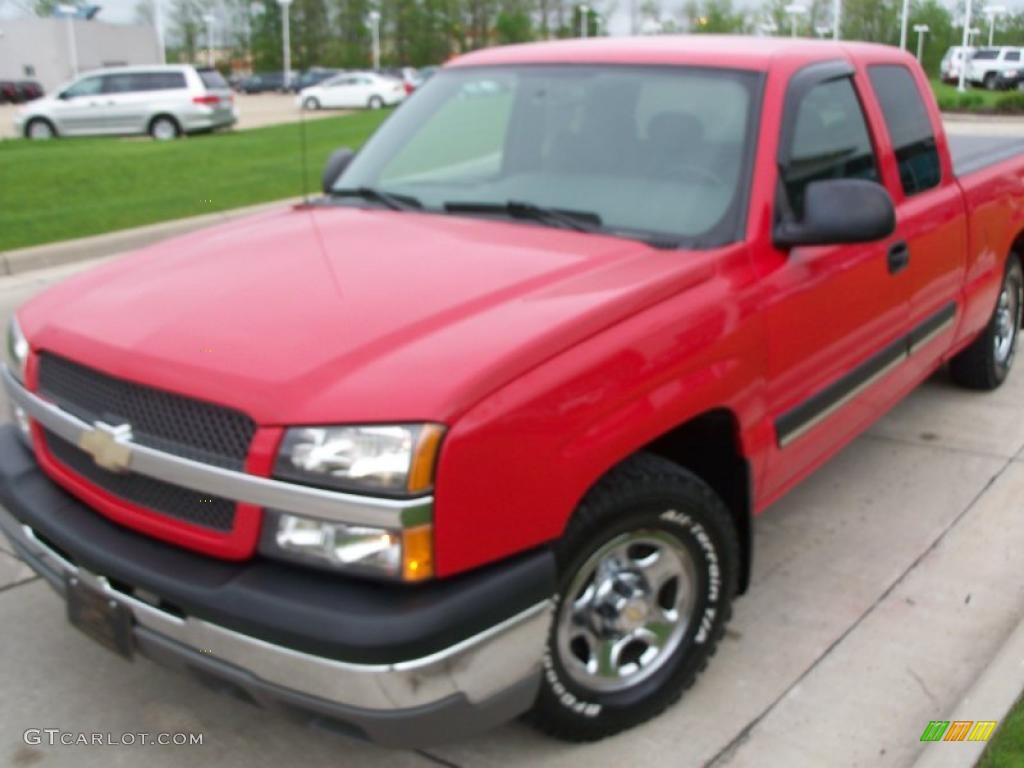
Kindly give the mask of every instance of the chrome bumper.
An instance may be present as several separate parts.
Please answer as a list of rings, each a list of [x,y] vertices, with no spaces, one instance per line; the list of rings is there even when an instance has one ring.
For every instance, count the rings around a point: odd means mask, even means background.
[[[319,657],[257,639],[197,618],[171,614],[113,586],[106,578],[76,566],[38,538],[33,531],[0,506],[0,527],[18,553],[62,595],[68,578],[76,578],[128,609],[134,618],[136,638],[143,653],[154,643],[176,646],[195,655],[203,654],[203,663],[214,676],[250,679],[260,684],[250,687],[273,691],[268,698],[286,699],[305,698],[319,705],[319,714],[354,723],[360,732],[375,741],[399,745],[426,743],[413,722],[408,733],[401,732],[406,710],[416,712],[406,717],[415,719],[434,709],[458,708],[461,716],[471,718],[476,707],[494,708],[493,703],[516,691],[498,719],[507,719],[528,707],[540,678],[542,656],[550,621],[551,602],[545,601],[485,631],[432,655],[392,664],[355,664]],[[372,723],[384,720],[389,728],[377,734]],[[216,672],[218,664],[224,668],[223,675]],[[258,701],[268,696],[253,694]]]

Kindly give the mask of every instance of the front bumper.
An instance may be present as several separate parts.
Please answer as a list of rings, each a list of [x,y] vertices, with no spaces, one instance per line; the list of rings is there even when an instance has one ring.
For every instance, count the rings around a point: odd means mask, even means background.
[[[555,566],[549,551],[536,552],[461,577],[413,587],[364,582],[259,559],[242,564],[217,561],[158,542],[112,524],[73,498],[45,477],[10,425],[0,428],[0,529],[25,561],[63,595],[67,577],[75,575],[131,611],[135,644],[140,653],[263,705],[284,710],[303,719],[341,724],[345,731],[390,746],[418,746],[471,734],[509,719],[530,707],[539,685],[542,655],[549,625]]]

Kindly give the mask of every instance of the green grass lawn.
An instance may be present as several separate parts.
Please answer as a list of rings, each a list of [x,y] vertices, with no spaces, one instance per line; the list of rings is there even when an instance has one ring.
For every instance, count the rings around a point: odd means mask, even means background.
[[[48,142],[0,141],[0,251],[94,234],[299,195],[303,186],[300,124],[288,124],[244,131],[196,136],[172,142],[155,142],[149,139],[66,139]],[[340,147],[359,147],[391,110],[382,110],[305,122],[308,157],[308,188],[317,193],[321,171],[330,151]]]
[[[941,110],[945,112],[965,112],[1005,114],[1024,114],[1024,91],[990,91],[980,88],[969,87],[965,92],[960,92],[955,84],[946,84],[934,78],[931,83]]]
[[[1024,698],[1022,698],[1005,718],[999,722],[997,729],[988,747],[984,753],[976,768],[1019,768],[1024,765]]]

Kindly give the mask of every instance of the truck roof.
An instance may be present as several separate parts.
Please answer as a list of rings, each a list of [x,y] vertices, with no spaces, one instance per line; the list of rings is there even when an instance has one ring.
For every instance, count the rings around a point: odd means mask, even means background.
[[[488,66],[513,64],[570,63],[667,64],[683,64],[743,69],[767,70],[774,64],[786,61],[797,62],[833,59],[839,57],[868,57],[873,60],[914,61],[912,56],[894,47],[867,43],[826,41],[802,38],[699,35],[624,37],[603,37],[542,42],[485,49],[461,56],[448,66]]]

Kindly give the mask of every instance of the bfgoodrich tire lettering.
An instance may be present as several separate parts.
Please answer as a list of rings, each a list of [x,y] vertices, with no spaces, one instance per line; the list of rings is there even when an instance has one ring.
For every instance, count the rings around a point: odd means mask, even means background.
[[[538,700],[527,718],[540,729],[559,738],[577,741],[593,741],[651,719],[676,701],[706,666],[725,630],[738,577],[738,545],[728,509],[712,490],[694,474],[662,458],[638,453],[610,472],[585,498],[555,548],[560,572],[559,592],[544,662],[544,672]],[[664,591],[657,591],[644,610],[641,597],[649,592],[643,564],[659,546],[664,548],[658,557],[668,554],[670,564],[683,566],[661,586],[678,591],[666,600]],[[633,639],[655,611],[669,611],[655,618],[660,621],[678,605],[679,621],[657,637],[666,639],[662,658]],[[575,614],[579,606],[594,603],[600,578],[625,578],[602,591],[624,608],[620,612],[603,601],[591,613],[599,623],[597,632],[579,626],[585,619]],[[573,646],[565,640],[574,631],[596,639],[604,649],[619,647],[590,660],[586,640]],[[604,553],[608,557],[595,568],[594,558]],[[681,589],[691,589],[685,599],[679,598]],[[593,569],[594,577],[588,583],[587,568]],[[619,632],[625,636],[626,646],[617,640]],[[631,592],[633,582],[642,587]]]

